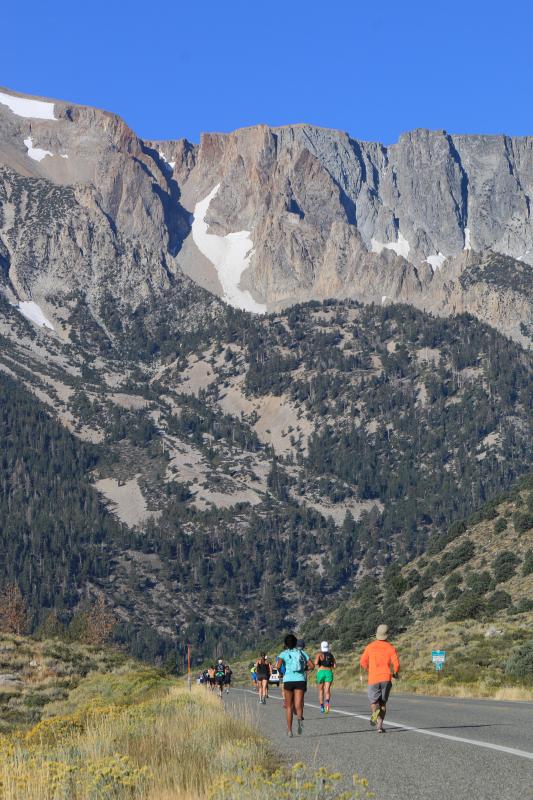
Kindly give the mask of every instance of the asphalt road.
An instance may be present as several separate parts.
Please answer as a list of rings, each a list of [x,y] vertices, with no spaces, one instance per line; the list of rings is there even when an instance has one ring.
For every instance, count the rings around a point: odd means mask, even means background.
[[[304,734],[298,737],[294,726],[294,739],[287,738],[284,712],[279,691],[274,688],[266,706],[259,705],[257,695],[250,690],[234,688],[224,701],[229,712],[245,716],[273,745],[290,764],[300,760],[312,766],[324,766],[345,776],[344,788],[350,788],[352,775],[356,772],[366,777],[378,800],[533,800],[533,703],[423,697],[391,693],[385,722],[386,734],[380,736],[370,727],[367,694],[333,690],[330,716],[320,715],[315,687],[311,684],[306,696]]]

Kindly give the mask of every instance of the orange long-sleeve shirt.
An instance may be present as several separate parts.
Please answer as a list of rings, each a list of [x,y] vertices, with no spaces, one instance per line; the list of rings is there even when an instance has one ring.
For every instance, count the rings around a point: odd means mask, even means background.
[[[363,669],[368,670],[368,684],[374,684],[385,681],[390,681],[393,673],[398,673],[400,668],[400,661],[395,647],[388,642],[383,640],[375,640],[366,647],[360,660],[360,664]]]

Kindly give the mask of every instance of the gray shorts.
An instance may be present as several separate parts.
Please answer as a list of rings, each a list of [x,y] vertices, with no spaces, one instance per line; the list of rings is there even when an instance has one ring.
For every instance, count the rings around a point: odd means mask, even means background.
[[[392,687],[392,681],[383,681],[378,683],[368,685],[368,696],[371,704],[381,703],[386,704]]]

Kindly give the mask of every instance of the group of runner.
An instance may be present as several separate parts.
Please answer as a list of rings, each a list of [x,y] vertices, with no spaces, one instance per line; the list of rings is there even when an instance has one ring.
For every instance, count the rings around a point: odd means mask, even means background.
[[[231,681],[233,673],[229,665],[224,663],[223,659],[219,658],[216,663],[203,671],[199,678],[199,683],[204,685],[212,691],[216,691],[221,698],[224,692],[229,693],[231,685]]]
[[[293,738],[293,721],[296,716],[297,732],[300,736],[303,732],[304,714],[304,700],[308,685],[308,674],[316,669],[316,681],[321,714],[328,715],[331,707],[331,692],[337,662],[327,641],[323,641],[315,657],[311,659],[305,649],[305,642],[297,639],[291,632],[285,637],[284,648],[276,658],[275,667],[279,671],[281,688],[286,718],[288,736]],[[388,641],[388,625],[378,625],[375,638],[365,649],[359,661],[360,667],[368,673],[368,693],[371,709],[370,723],[382,735],[385,731],[383,724],[386,713],[386,707],[392,684],[392,679],[399,677],[400,664],[397,651]],[[252,668],[252,676],[257,685],[260,703],[265,704],[268,697],[268,687],[273,668],[265,653],[262,653]]]
[[[298,735],[303,734],[304,712],[304,700],[308,685],[308,674],[315,670],[320,712],[325,715],[329,714],[331,706],[331,692],[337,662],[327,641],[322,641],[318,651],[313,659],[307,654],[304,640],[298,640],[292,632],[284,638],[284,648],[275,659],[275,667],[263,651],[251,668],[252,679],[259,695],[259,703],[265,706],[269,693],[269,685],[275,669],[278,673],[286,719],[288,736],[293,738],[293,722],[296,717]],[[392,685],[392,679],[399,677],[400,664],[398,654],[394,646],[388,642],[388,625],[380,624],[377,629],[375,638],[365,649],[359,661],[360,668],[368,672],[368,696],[371,708],[370,723],[381,734],[385,732],[383,725],[386,713],[386,707]],[[203,671],[199,680],[222,697],[224,691],[228,694],[231,684],[232,670],[220,657],[216,664]]]

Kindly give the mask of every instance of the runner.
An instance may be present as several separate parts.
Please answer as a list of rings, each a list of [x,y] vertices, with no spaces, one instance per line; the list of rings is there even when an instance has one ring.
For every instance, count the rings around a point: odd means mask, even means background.
[[[392,678],[398,678],[400,663],[396,649],[388,641],[388,625],[380,624],[376,630],[376,640],[366,646],[360,661],[360,665],[364,670],[368,670],[368,695],[371,705],[371,712],[370,722],[372,726],[377,725],[377,733],[384,733],[383,723],[386,713],[386,706],[392,685]]]
[[[209,689],[214,692],[215,684],[215,668],[213,665],[209,667],[207,671],[208,675],[208,681]]]
[[[328,714],[330,710],[331,694],[331,687],[334,677],[334,670],[336,666],[336,661],[329,649],[329,645],[327,641],[322,641],[320,650],[317,654],[315,660],[315,664],[317,671],[318,698],[319,700],[321,713]]]
[[[304,649],[298,649],[296,637],[291,633],[286,636],[284,641],[285,649],[278,655],[276,665],[280,671],[283,664],[285,666],[284,685],[285,708],[288,733],[289,738],[293,736],[292,728],[294,712],[297,716],[297,734],[303,734],[303,723],[304,697],[307,687],[306,672],[313,669],[314,665]]]
[[[225,669],[224,683],[226,692],[228,695],[231,685],[232,671],[228,664],[227,666],[226,664]]]
[[[251,679],[253,683],[254,687],[254,690],[257,691],[258,687],[257,677],[256,670],[256,666],[257,665],[253,664],[250,670],[251,674]]]
[[[223,689],[225,681],[225,665],[222,659],[219,658],[215,667],[215,679],[216,685],[218,689],[218,694],[221,699],[223,694]]]
[[[266,653],[261,653],[260,657],[256,662],[255,667],[257,679],[259,686],[259,704],[266,704],[266,700],[268,696],[268,683],[271,671],[271,666],[266,657]]]

